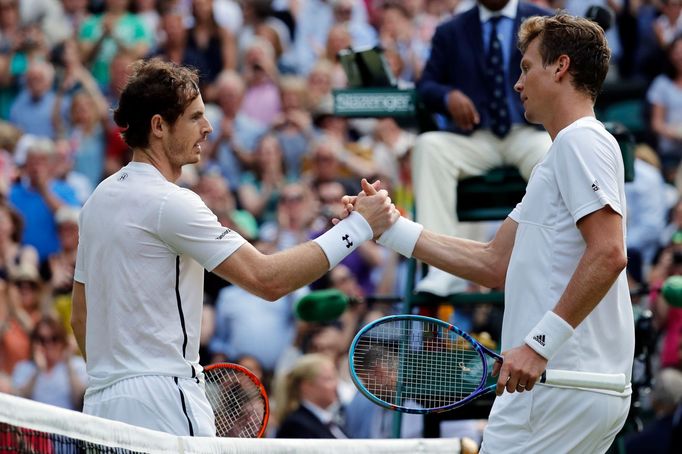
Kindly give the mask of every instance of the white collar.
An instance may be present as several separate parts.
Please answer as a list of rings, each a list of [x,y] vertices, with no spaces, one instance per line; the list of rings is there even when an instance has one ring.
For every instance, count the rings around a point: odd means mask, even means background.
[[[494,12],[486,8],[482,4],[478,3],[479,13],[481,24],[485,23],[494,16],[503,16],[509,18],[513,20],[517,17],[518,5],[519,0],[509,0],[505,7],[499,11]]]
[[[304,406],[310,411],[324,424],[329,424],[334,418],[333,412],[322,408],[308,400],[303,399],[300,403]]]

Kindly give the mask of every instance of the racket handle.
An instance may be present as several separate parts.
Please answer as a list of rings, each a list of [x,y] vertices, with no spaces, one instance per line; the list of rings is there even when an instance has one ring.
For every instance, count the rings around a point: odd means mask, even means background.
[[[623,393],[627,385],[625,374],[609,374],[584,372],[561,370],[550,370],[545,371],[537,382],[552,385],[613,391]]]

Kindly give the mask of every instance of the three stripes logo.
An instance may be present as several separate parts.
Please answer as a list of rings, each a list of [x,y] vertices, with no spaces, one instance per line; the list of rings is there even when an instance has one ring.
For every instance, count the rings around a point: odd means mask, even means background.
[[[544,334],[538,334],[533,337],[533,341],[534,340],[544,347],[546,338]]]

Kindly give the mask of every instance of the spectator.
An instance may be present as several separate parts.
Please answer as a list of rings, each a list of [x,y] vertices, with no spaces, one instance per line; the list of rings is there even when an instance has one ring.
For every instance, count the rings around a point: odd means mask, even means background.
[[[647,100],[651,105],[651,129],[657,135],[658,151],[661,158],[664,175],[668,181],[673,181],[674,174],[682,158],[682,106],[682,89],[678,85],[682,80],[682,34],[672,40],[667,49],[667,71],[655,78],[647,92]]]
[[[63,205],[57,212],[55,217],[60,243],[60,250],[56,253],[51,255],[48,260],[49,276],[49,283],[52,296],[52,306],[66,330],[71,333],[70,321],[71,315],[71,298],[79,235],[78,222],[79,209]]]
[[[281,191],[286,183],[286,172],[284,168],[284,160],[281,148],[275,134],[268,133],[260,139],[254,152],[253,171],[244,173],[238,191],[238,199],[241,205],[258,220],[259,224],[274,221],[277,213],[277,206]]]
[[[59,101],[56,93],[52,88],[55,76],[54,66],[47,61],[35,60],[29,64],[26,74],[26,82],[11,106],[9,120],[25,133],[54,139],[56,136],[52,121],[53,109],[57,108],[63,117],[68,110],[68,101],[64,100],[56,106]]]
[[[308,354],[298,359],[292,369],[288,372],[279,386],[276,410],[276,419],[279,423],[276,438],[348,438],[343,431],[339,413],[340,408],[337,393],[338,372],[333,361],[325,355],[317,354]]]
[[[456,194],[457,182],[460,178],[482,174],[494,167],[505,164],[517,166],[526,179],[549,148],[551,141],[548,134],[525,122],[524,109],[512,86],[519,79],[521,55],[515,44],[519,18],[534,15],[547,15],[547,11],[527,3],[506,0],[502,1],[480,0],[475,7],[454,17],[437,28],[432,41],[432,52],[418,85],[418,91],[428,108],[447,117],[451,128],[447,131],[429,132],[418,136],[412,155],[412,164],[417,220],[427,228],[439,233],[467,237],[456,215]],[[430,267],[427,276],[417,284],[416,290],[443,296],[465,290],[467,285],[464,281],[434,267]]]
[[[0,278],[5,279],[14,274],[17,269],[26,265],[35,267],[37,269],[39,263],[37,250],[31,245],[24,245],[21,243],[24,220],[17,210],[6,202],[2,202],[0,206]]]
[[[51,254],[59,251],[59,242],[54,215],[61,206],[66,205],[79,206],[74,189],[66,183],[55,178],[50,167],[55,155],[54,144],[50,139],[41,139],[30,136],[24,136],[21,148],[18,144],[15,156],[19,159],[25,159],[20,178],[11,188],[9,199],[26,221],[22,234],[24,243],[34,246],[38,252],[40,263],[44,263]]]
[[[624,442],[626,454],[636,454],[644,452],[657,453],[668,453],[679,452],[680,446],[674,447],[672,443],[675,430],[675,423],[674,419],[679,410],[682,403],[682,371],[668,368],[660,371],[657,375],[651,397],[656,419],[650,423],[640,432],[626,435]]]
[[[257,37],[252,40],[244,55],[243,70],[246,86],[242,109],[245,114],[265,127],[270,127],[281,111],[281,103],[278,85],[278,73],[273,46],[263,38]]]
[[[242,78],[236,71],[223,71],[216,81],[216,87],[219,95],[216,101],[218,109],[207,106],[207,115],[214,126],[213,132],[209,135],[209,142],[204,146],[203,168],[207,170],[215,168],[229,181],[231,191],[236,191],[241,180],[241,173],[244,166],[250,164],[252,158],[251,155],[261,135],[266,131],[263,126],[246,115],[241,108],[246,87]]]
[[[33,352],[31,360],[23,361],[17,365],[12,375],[13,386],[19,396],[45,403],[73,410],[80,410],[87,382],[87,373],[85,367],[85,363],[82,358],[74,354],[74,342],[70,342],[62,325],[55,319],[51,317],[44,317],[36,325],[32,334],[31,340]]]
[[[291,57],[295,60],[291,66],[296,68],[296,72],[301,75],[307,75],[324,53],[325,45],[329,31],[336,21],[333,10],[335,4],[343,1],[345,9],[346,0],[329,1],[325,0],[308,0],[301,5],[297,18],[295,39]],[[360,26],[367,23],[367,12],[361,0],[351,0],[351,22]],[[352,43],[354,47],[370,46],[376,44],[376,40],[370,41],[357,40]]]
[[[268,222],[262,225],[260,232],[260,237],[274,246],[275,250],[282,250],[304,242],[312,238],[311,234],[318,209],[315,197],[309,187],[298,182],[288,183],[282,187],[277,201],[276,222]]]
[[[17,290],[5,277],[0,280],[0,374],[11,374],[15,367],[15,365],[21,361],[29,359],[31,355],[30,334],[33,328],[33,322],[20,305]]]
[[[627,234],[627,244],[628,250],[636,250],[641,254],[643,270],[639,270],[641,274],[651,266],[654,256],[658,252],[660,239],[665,227],[665,221],[668,208],[666,186],[661,173],[660,162],[654,151],[646,145],[638,145],[635,151],[635,170],[636,178],[631,182],[625,184],[627,207],[629,213],[636,213],[636,215],[628,217]]]
[[[106,0],[105,9],[103,13],[91,17],[85,20],[79,32],[79,39],[83,60],[87,66],[91,68],[92,74],[101,86],[108,86],[110,79],[109,67],[115,55],[121,51],[129,51],[138,59],[148,54],[152,40],[152,36],[148,35],[143,20],[128,11],[129,0]]]
[[[675,38],[682,30],[682,1],[678,0],[661,0],[660,5],[660,15],[655,21],[653,25],[655,34],[660,47],[665,49],[672,43]]]
[[[272,127],[277,137],[284,154],[287,176],[291,179],[298,179],[301,174],[304,156],[308,153],[308,149],[314,133],[310,112],[305,108],[305,100],[307,87],[304,79],[296,76],[285,76],[280,78],[279,82],[282,110],[278,116],[274,119]]]
[[[189,36],[187,42],[187,51],[200,57],[200,64],[196,66],[200,74],[200,82],[204,90],[206,101],[212,101],[216,97],[215,89],[209,87],[223,70],[236,69],[237,59],[235,39],[231,32],[227,29],[218,25],[214,16],[212,0],[193,0],[192,5],[192,17],[194,21],[193,26],[189,31]]]

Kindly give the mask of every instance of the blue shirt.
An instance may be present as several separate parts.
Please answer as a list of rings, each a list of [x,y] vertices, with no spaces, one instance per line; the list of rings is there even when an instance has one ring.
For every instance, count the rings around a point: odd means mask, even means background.
[[[38,99],[33,99],[28,90],[24,89],[19,92],[10,109],[9,121],[19,128],[26,134],[30,134],[47,137],[54,139],[55,133],[52,122],[53,109],[56,101],[56,95],[51,90]],[[62,102],[61,110],[62,112],[62,117],[67,117],[70,101],[65,97]]]
[[[221,290],[216,301],[215,332],[208,348],[214,353],[223,353],[232,361],[246,355],[255,357],[261,364],[265,370],[273,370],[278,359],[284,351],[293,341],[295,321],[292,308],[294,303],[307,292],[306,287],[281,298],[275,302],[269,302],[236,286],[230,286]]]
[[[20,213],[24,220],[23,243],[32,245],[37,249],[41,263],[51,255],[59,251],[60,247],[56,223],[52,212],[41,195],[27,182],[19,181],[11,187],[9,199],[12,204]],[[52,180],[50,184],[50,190],[61,200],[65,203],[72,206],[80,206],[74,190],[67,184],[58,180]]]

